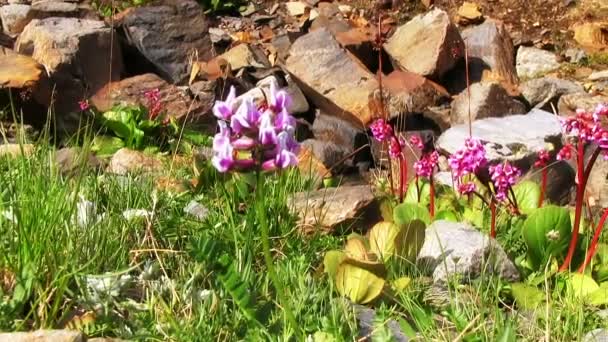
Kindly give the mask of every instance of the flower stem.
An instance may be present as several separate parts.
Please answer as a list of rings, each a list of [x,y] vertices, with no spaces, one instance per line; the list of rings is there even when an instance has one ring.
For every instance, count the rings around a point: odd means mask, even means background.
[[[599,238],[605,222],[608,217],[608,208],[605,208],[602,216],[597,226],[589,248],[587,254],[586,260],[579,268],[578,272],[582,273],[591,261],[596,251]]]
[[[548,175],[547,169],[548,168],[544,167],[541,172],[541,183],[540,194],[539,198],[538,207],[541,208],[543,204],[545,195],[547,179],[547,173]]]
[[[296,332],[297,335],[300,335],[300,330],[294,315],[291,309],[291,306],[283,290],[282,284],[279,280],[275,272],[270,247],[269,227],[263,191],[263,179],[261,176],[260,172],[257,173],[256,200],[256,210],[261,230],[261,235],[264,258],[266,265],[268,274],[276,290],[280,302],[282,306],[287,321]]]
[[[491,215],[491,229],[490,236],[495,239],[496,237],[496,203],[494,199],[491,199],[490,205]]]
[[[433,174],[431,171],[431,174],[429,178],[430,192],[430,206],[429,211],[431,219],[434,219],[435,213],[435,189],[433,179]]]
[[[558,271],[561,272],[567,270],[569,267],[575,251],[577,242],[581,219],[585,183],[584,180],[584,173],[586,173],[584,169],[584,142],[580,139],[577,143],[577,184],[575,204],[575,216],[573,228],[568,251],[563,263]]]
[[[405,187],[407,180],[407,170],[406,159],[404,158],[402,152],[399,157],[400,165],[400,194],[399,192],[400,199],[400,203],[402,203],[404,198],[405,188]]]

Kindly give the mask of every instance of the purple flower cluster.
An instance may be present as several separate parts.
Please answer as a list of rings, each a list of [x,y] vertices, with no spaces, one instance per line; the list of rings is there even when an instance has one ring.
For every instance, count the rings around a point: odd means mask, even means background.
[[[539,151],[537,155],[537,159],[534,164],[534,167],[539,168],[541,168],[547,166],[547,165],[550,160],[550,156],[549,152],[543,149]]]
[[[214,155],[211,162],[219,172],[226,172],[234,170],[241,171],[283,169],[297,164],[297,153],[300,147],[294,136],[296,124],[295,118],[287,111],[290,99],[286,92],[277,89],[277,85],[273,81],[270,88],[270,98],[266,106],[258,108],[250,97],[244,98],[237,109],[236,91],[232,87],[225,101],[217,101],[214,106],[213,113],[218,119],[219,132],[215,136],[213,140],[213,147]]]
[[[422,138],[418,135],[412,135],[409,140],[411,145],[419,149],[423,149],[424,148],[424,144]]]
[[[489,168],[491,179],[494,185],[495,192],[495,196],[498,201],[503,201],[507,199],[507,192],[516,182],[517,178],[521,176],[521,172],[518,168],[514,167],[507,162],[503,164],[499,164],[491,166]]]
[[[433,151],[430,153],[428,153],[422,156],[418,161],[414,163],[414,169],[417,175],[420,177],[430,178],[432,175],[438,163],[439,159],[439,155],[437,151]]]
[[[485,148],[479,140],[472,138],[466,138],[464,148],[457,151],[448,159],[449,165],[452,171],[453,176],[457,181],[459,192],[463,194],[467,194],[473,192],[475,189],[475,184],[471,182],[461,184],[461,178],[470,174],[474,174],[487,163]]]
[[[608,104],[599,104],[592,114],[581,109],[577,110],[576,115],[562,120],[562,125],[565,133],[576,136],[577,138],[586,143],[594,143],[598,145],[602,151],[605,159],[608,159],[608,130],[602,124],[602,118],[608,117]],[[567,155],[569,152],[565,152],[561,155]],[[570,148],[567,144],[564,148]]]
[[[151,89],[144,92],[144,97],[147,102],[148,116],[150,120],[154,120],[159,115],[162,110],[162,103],[160,99],[160,93],[159,89]]]
[[[572,158],[572,154],[573,146],[572,144],[566,144],[561,148],[556,157],[557,160],[569,160]]]
[[[393,130],[391,126],[383,119],[376,119],[370,126],[371,132],[373,137],[379,142],[383,142],[389,139],[393,136]]]

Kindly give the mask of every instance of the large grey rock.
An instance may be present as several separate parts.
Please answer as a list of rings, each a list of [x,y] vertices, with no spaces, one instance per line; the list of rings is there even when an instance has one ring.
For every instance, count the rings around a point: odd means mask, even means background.
[[[31,332],[22,332],[0,333],[0,342],[83,342],[87,340],[83,333],[73,330],[39,330]]]
[[[291,101],[286,109],[291,113],[296,114],[308,112],[310,107],[304,95],[298,86],[293,80],[291,76],[288,73],[285,77],[287,84],[287,86],[283,88],[290,97]],[[274,76],[269,76],[257,82],[256,86],[262,90],[266,96],[266,98],[270,98],[270,86],[273,81],[279,84],[278,79]]]
[[[366,134],[362,129],[336,117],[328,115],[320,111],[318,111],[312,126],[312,131],[315,138],[322,141],[331,142],[341,147],[349,153],[355,150],[357,137]]]
[[[468,224],[440,220],[435,222],[428,227],[425,234],[425,240],[417,259],[418,264],[431,270],[434,282],[446,282],[451,276],[456,275],[463,277],[466,282],[483,274],[496,275],[508,281],[517,281],[519,277],[519,272],[498,243],[487,235],[480,232]]]
[[[596,71],[589,75],[588,78],[591,81],[597,81],[608,80],[608,70],[604,70],[600,71]]]
[[[561,96],[572,93],[584,93],[584,88],[580,85],[572,81],[551,77],[541,77],[543,78],[533,79],[522,84],[520,88],[522,95],[532,107],[541,108],[549,103],[553,103],[561,97]]]
[[[559,68],[560,66],[556,55],[548,51],[532,47],[520,46],[517,52],[516,65],[518,76],[522,78],[532,78],[542,76],[542,75],[555,70]]]
[[[75,147],[68,147],[60,149],[56,152],[55,159],[56,164],[63,175],[71,175],[81,170],[92,169],[100,169],[103,163],[91,153],[85,153],[81,148]]]
[[[608,161],[605,160],[600,156],[596,161],[592,170],[591,170],[587,185],[586,190],[590,198],[592,198],[596,205],[600,206],[603,208],[608,207]]]
[[[502,161],[507,160],[517,163],[521,167],[527,169],[534,161],[538,152],[543,149],[547,149],[547,143],[551,143],[556,147],[560,146],[562,133],[560,121],[556,115],[538,109],[534,109],[526,115],[514,115],[501,118],[491,118],[474,121],[472,125],[472,135],[484,144],[488,161]],[[449,154],[453,154],[464,146],[464,141],[470,136],[467,124],[452,127],[442,134],[436,143],[439,149]]]
[[[54,94],[48,93],[33,93],[39,103],[49,103],[53,97],[53,108],[56,114],[57,125],[60,130],[74,131],[80,123],[82,114],[77,103],[97,91],[107,83],[119,79],[122,71],[122,55],[117,39],[112,38],[112,30],[102,21],[71,18],[48,18],[41,20],[34,19],[24,28],[15,45],[15,50],[23,54],[29,55],[45,67],[50,76],[50,80],[54,88]]]
[[[288,204],[293,213],[299,217],[298,223],[300,230],[310,233],[319,232],[334,232],[340,229],[351,229],[355,227],[358,229],[363,229],[365,224],[372,225],[374,220],[367,220],[375,215],[375,197],[369,185],[359,185],[357,186],[343,186],[336,188],[327,188],[315,191],[296,193],[289,199]]]
[[[378,85],[375,76],[341,47],[332,34],[326,29],[320,29],[309,33],[297,39],[291,47],[290,54],[285,64],[286,69],[290,72],[302,90],[315,105],[328,114],[340,116],[353,123],[360,126],[368,125],[371,121],[373,114],[368,106],[369,97]]]
[[[486,80],[503,81],[513,84],[517,84],[518,80],[514,57],[514,47],[510,36],[504,24],[499,21],[488,19],[482,24],[465,29],[462,33],[462,37],[466,45],[468,54],[470,75],[472,80]]]
[[[557,108],[558,112],[561,116],[569,116],[574,115],[577,109],[581,109],[589,112],[593,112],[599,104],[608,104],[608,96],[602,95],[592,95],[585,93],[574,93],[572,94],[568,94],[563,96],[559,99]]]
[[[452,103],[451,118],[451,124],[455,125],[469,122],[469,107],[470,109],[470,119],[473,120],[494,117],[501,117],[513,114],[522,114],[526,112],[526,108],[524,104],[510,97],[506,90],[498,83],[491,82],[482,82],[471,85],[469,91],[465,90],[458,95]]]
[[[391,58],[396,68],[416,73],[425,76],[440,77],[454,66],[456,62],[464,53],[464,43],[456,27],[450,20],[449,16],[444,10],[434,9],[426,13],[419,15],[397,29],[384,46],[385,50]]]
[[[596,329],[589,332],[583,337],[582,342],[608,342],[608,330],[601,328],[597,329]]]
[[[218,57],[227,61],[230,65],[232,70],[236,71],[245,67],[266,68],[270,68],[270,63],[263,51],[256,47],[246,44],[239,44]]]
[[[192,0],[163,0],[149,5],[133,8],[120,20],[121,24],[130,43],[150,62],[157,68],[160,76],[175,83],[185,81],[189,75],[189,62],[192,57],[199,60],[208,61],[212,56],[212,44],[208,32],[208,21],[197,2]],[[162,23],[158,19],[162,17]]]
[[[24,27],[29,23],[30,19],[30,14],[31,6],[24,4],[11,4],[0,7],[0,19],[4,33],[9,36],[14,38],[18,36],[22,32]]]

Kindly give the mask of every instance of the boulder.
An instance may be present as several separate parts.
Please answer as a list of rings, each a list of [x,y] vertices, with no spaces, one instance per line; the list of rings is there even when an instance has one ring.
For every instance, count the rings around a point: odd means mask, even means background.
[[[55,155],[55,161],[62,175],[70,175],[81,170],[89,168],[90,169],[100,169],[102,166],[102,162],[91,153],[84,153],[81,148],[75,147],[69,147],[67,148],[63,148],[57,151]]]
[[[454,66],[456,62],[464,54],[464,44],[456,26],[451,23],[448,15],[444,10],[434,9],[426,13],[419,15],[397,29],[393,35],[389,38],[384,47],[393,62],[394,68],[413,72],[423,76],[440,77]]]
[[[520,87],[522,95],[531,107],[542,108],[548,104],[552,104],[556,105],[560,97],[572,93],[584,93],[584,88],[580,85],[572,81],[551,77],[541,77],[543,78],[533,79],[523,83]]]
[[[112,30],[101,21],[70,18],[48,18],[41,20],[34,19],[24,28],[15,45],[15,50],[23,54],[30,55],[38,62],[43,65],[49,74],[51,85],[54,90],[54,95],[47,90],[34,93],[34,97],[41,103],[50,103],[51,96],[56,116],[56,122],[58,130],[74,131],[80,123],[81,115],[78,102],[97,91],[107,83],[119,79],[122,69],[122,58],[121,51],[116,39],[112,39]]]
[[[517,84],[518,80],[514,57],[514,47],[511,38],[507,29],[503,23],[499,21],[488,19],[483,24],[465,29],[462,33],[462,37],[466,45],[468,54],[470,79],[472,82],[481,81],[492,81],[505,82],[509,84]]]
[[[608,21],[606,22],[587,22],[580,24],[574,25],[573,29],[575,41],[580,45],[585,48],[593,51],[608,48]]]
[[[589,332],[583,337],[582,342],[608,342],[608,330],[607,330],[603,328],[598,328],[600,329],[596,329]]]
[[[608,163],[605,159],[600,156],[596,161],[592,170],[591,170],[586,188],[587,193],[591,201],[592,198],[594,204],[603,208],[608,207]]]
[[[112,157],[107,168],[107,172],[119,175],[125,175],[131,173],[139,173],[152,174],[157,173],[163,169],[163,162],[154,156],[148,155],[142,152],[128,149],[129,148],[122,148],[115,153]]]
[[[337,165],[353,151],[352,147],[348,147],[343,145],[340,145],[334,142],[317,139],[307,139],[301,143],[301,146],[311,151],[312,155],[323,164],[325,168],[330,168],[334,166],[343,166],[341,165]],[[351,165],[350,161],[347,160],[345,163]]]
[[[193,217],[197,220],[202,222],[206,220],[210,213],[209,209],[205,206],[201,204],[194,200],[191,200],[183,210],[184,212],[185,213]]]
[[[560,66],[556,55],[548,51],[532,47],[520,46],[517,52],[516,63],[517,75],[522,78],[533,78],[541,76],[552,71],[557,70]]]
[[[248,44],[239,44],[218,57],[218,58],[222,58],[230,64],[231,70],[236,71],[240,69],[248,67],[263,68],[270,68],[270,63],[264,52],[259,49]]]
[[[562,96],[558,102],[557,110],[560,116],[569,116],[574,115],[577,109],[582,109],[590,112],[594,111],[599,104],[604,104],[608,103],[608,96],[602,95],[592,95],[585,93],[574,93]]]
[[[389,94],[387,106],[389,112],[390,118],[396,118],[401,115],[413,113],[423,113],[430,107],[434,107],[448,99],[449,95],[443,87],[432,81],[412,72],[396,70],[383,79],[383,84],[384,88]]]
[[[293,213],[299,217],[298,223],[299,227],[302,231],[307,233],[324,232],[338,232],[339,230],[352,228],[353,226],[363,230],[366,225],[372,226],[378,214],[374,196],[369,185],[357,185],[355,186],[343,186],[336,188],[327,188],[315,191],[296,193],[288,200],[288,204]]]
[[[491,275],[497,275],[508,281],[518,281],[520,276],[517,269],[497,242],[468,224],[441,220],[433,222],[426,230],[425,240],[417,258],[418,264],[431,271],[434,282],[446,283],[453,276],[458,276],[466,282],[484,274]]]
[[[196,60],[209,61],[212,57],[212,44],[208,32],[208,19],[203,13],[199,4],[193,0],[162,0],[148,5],[129,9],[117,22],[123,29],[130,44],[138,50],[140,54],[157,68],[159,75],[165,79],[174,83],[179,83],[187,80],[190,73],[189,62],[192,57]],[[162,18],[162,24],[159,24],[159,18]]]
[[[33,144],[16,144],[18,143],[13,144],[9,143],[10,144],[0,144],[0,157],[11,157],[30,156],[34,152],[35,148]]]
[[[21,342],[83,342],[87,340],[83,333],[73,330],[36,330],[38,331],[25,332],[0,333],[0,341]]]
[[[0,89],[4,89],[8,88],[15,89],[36,88],[39,84],[46,79],[46,74],[43,66],[34,59],[26,55],[14,54],[0,54]]]
[[[483,20],[483,16],[481,12],[481,9],[479,5],[473,2],[465,1],[458,9],[457,16],[458,14],[458,22],[463,25],[474,24],[472,23],[477,23]]]
[[[539,151],[547,148],[547,143],[553,144],[556,149],[561,146],[562,129],[558,116],[538,109],[534,109],[526,115],[514,115],[501,118],[491,118],[474,121],[472,125],[472,135],[481,141],[485,148],[488,161],[493,162],[498,162],[507,160],[516,164],[525,170],[529,169],[535,160]],[[453,154],[464,146],[464,142],[469,136],[469,129],[467,124],[452,127],[443,133],[437,141],[438,149],[448,154]]]
[[[291,101],[287,108],[291,114],[299,114],[303,113],[308,112],[310,108],[306,98],[298,86],[289,74],[285,75],[285,79],[287,83],[287,86],[283,88],[291,98]],[[280,85],[279,80],[274,76],[269,76],[257,82],[256,86],[262,90],[266,96],[266,98],[270,98],[270,85],[273,81]]]
[[[369,97],[378,85],[374,75],[342,48],[331,33],[325,29],[320,29],[309,33],[297,39],[291,47],[285,66],[306,95],[315,105],[328,114],[340,116],[358,126],[365,126],[370,123],[373,115],[368,105]]]
[[[592,73],[588,76],[588,79],[591,81],[603,81],[608,80],[608,70],[603,70],[601,71],[596,71]]]
[[[514,114],[521,114],[526,112],[526,108],[524,104],[510,97],[506,90],[498,83],[493,82],[482,82],[471,85],[469,90],[466,89],[457,96],[452,103],[451,116],[451,125],[463,124],[469,122],[469,107],[470,109],[470,120],[482,119],[492,117],[501,117]]]
[[[107,111],[117,104],[128,105],[146,105],[146,99],[144,95],[147,91],[154,90],[158,90],[160,94],[160,101],[167,114],[179,120],[186,120],[199,123],[206,122],[211,124],[214,120],[210,112],[215,100],[214,98],[208,98],[204,101],[193,99],[184,91],[173,85],[168,83],[155,74],[145,74],[132,77],[108,84],[97,92],[91,99],[92,104],[100,111]]]
[[[313,153],[310,149],[305,146],[301,146],[300,151],[298,155],[298,167],[300,174],[304,176],[305,179],[310,178],[314,183],[316,189],[321,186],[322,182],[325,177],[330,177],[332,174],[325,166]]]
[[[32,6],[24,4],[11,4],[0,7],[0,19],[4,33],[9,36],[15,38],[23,31],[24,27],[28,24],[31,19],[30,11]]]

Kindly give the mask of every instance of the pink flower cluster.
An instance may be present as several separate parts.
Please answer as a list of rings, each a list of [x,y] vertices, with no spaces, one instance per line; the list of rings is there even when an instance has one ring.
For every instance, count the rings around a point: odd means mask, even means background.
[[[434,171],[437,166],[439,159],[439,155],[437,151],[433,151],[423,155],[418,161],[414,163],[414,169],[417,175],[420,177],[430,178]]]
[[[151,121],[158,117],[162,110],[162,103],[160,100],[160,93],[159,89],[151,89],[144,92],[144,97],[148,103],[146,104],[148,111],[148,116]]]
[[[448,162],[452,171],[453,177],[457,180],[458,190],[463,194],[467,194],[473,192],[475,189],[475,184],[471,182],[462,183],[462,177],[472,174],[475,174],[481,167],[485,166],[487,162],[485,149],[483,145],[479,140],[472,138],[466,138],[464,148],[457,151],[449,157]]]
[[[90,105],[88,100],[83,100],[78,102],[80,110],[84,112],[90,108]]]
[[[562,121],[562,125],[565,133],[576,136],[577,138],[586,143],[594,143],[598,145],[604,154],[604,158],[608,159],[608,130],[602,124],[602,118],[608,117],[608,104],[601,104],[596,107],[595,112],[591,113],[578,109],[575,116],[567,118]],[[559,153],[557,158],[569,159],[564,157],[572,154],[567,151],[563,153]],[[571,146],[567,145],[563,147],[571,150]]]
[[[495,196],[498,201],[503,201],[507,199],[507,191],[516,183],[517,179],[521,176],[521,172],[518,168],[514,167],[507,162],[503,164],[499,164],[491,166],[489,168],[491,179],[494,185],[495,192]]]
[[[393,130],[391,126],[383,119],[376,119],[370,126],[371,132],[373,137],[379,142],[385,142],[393,136]]]
[[[556,157],[557,160],[570,160],[572,157],[573,144],[567,144],[563,146],[558,153]]]
[[[534,164],[534,167],[539,168],[541,168],[547,166],[547,165],[550,160],[550,156],[549,152],[543,149],[544,150],[539,151],[537,155],[537,159]]]
[[[291,116],[287,110],[290,100],[286,92],[277,90],[277,85],[273,81],[270,88],[270,98],[268,104],[258,108],[250,97],[244,98],[237,109],[236,92],[232,87],[225,101],[217,101],[214,106],[213,113],[218,119],[219,132],[215,136],[213,140],[213,147],[214,155],[211,162],[217,170],[221,172],[233,171],[270,170],[281,168],[286,168],[297,164],[297,153],[300,147],[294,136],[296,125],[295,118]]]

